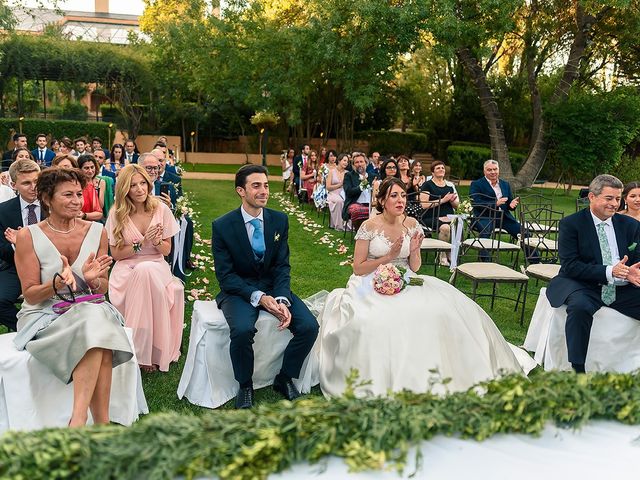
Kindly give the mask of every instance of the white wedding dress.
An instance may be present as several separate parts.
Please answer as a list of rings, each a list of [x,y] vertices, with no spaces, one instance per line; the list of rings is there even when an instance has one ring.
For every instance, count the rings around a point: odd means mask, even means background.
[[[320,380],[323,393],[327,396],[341,395],[347,386],[345,380],[351,369],[358,369],[359,380],[372,382],[355,390],[358,396],[381,395],[406,389],[416,392],[432,391],[436,393],[465,390],[479,382],[513,372],[527,374],[537,363],[525,352],[507,343],[498,329],[481,307],[453,286],[434,277],[423,276],[423,286],[408,286],[398,294],[391,296],[382,295],[373,290],[372,274],[362,276],[352,275],[345,289],[337,289],[329,293],[318,320],[321,326],[320,339]],[[378,258],[388,253],[392,244],[382,231],[368,231],[367,224],[363,224],[355,238],[369,241],[368,258]],[[406,233],[400,255],[393,263],[408,268],[408,260],[410,239],[415,230],[410,230]],[[445,386],[438,379],[451,379]]]

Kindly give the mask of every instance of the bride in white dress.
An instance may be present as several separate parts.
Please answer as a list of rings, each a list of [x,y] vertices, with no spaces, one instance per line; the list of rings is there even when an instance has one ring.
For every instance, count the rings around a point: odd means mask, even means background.
[[[399,293],[391,296],[379,294],[373,288],[373,273],[379,265],[391,263],[406,268],[411,276],[421,265],[420,250],[422,231],[416,220],[405,215],[406,193],[404,185],[398,178],[388,178],[381,186],[376,199],[376,208],[383,213],[367,220],[357,233],[352,274],[345,289],[336,289],[330,293],[320,317],[320,374],[322,391],[327,396],[341,395],[345,390],[347,377],[352,369],[358,369],[359,380],[372,382],[356,390],[358,396],[385,394],[406,389],[416,392],[432,391],[437,393],[465,390],[479,382],[513,372],[525,374],[535,366],[535,362],[523,351],[508,344],[488,315],[473,301],[454,287],[434,277],[422,276],[423,286],[408,286]],[[446,378],[451,379],[445,386],[438,380]]]

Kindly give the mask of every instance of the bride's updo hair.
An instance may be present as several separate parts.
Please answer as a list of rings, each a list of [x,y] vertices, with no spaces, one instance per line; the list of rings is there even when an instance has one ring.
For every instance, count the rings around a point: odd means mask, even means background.
[[[404,182],[400,179],[396,177],[386,177],[381,183],[376,196],[375,201],[375,207],[378,212],[383,213],[383,206],[385,201],[388,197],[393,186],[398,185],[406,194],[406,186]]]

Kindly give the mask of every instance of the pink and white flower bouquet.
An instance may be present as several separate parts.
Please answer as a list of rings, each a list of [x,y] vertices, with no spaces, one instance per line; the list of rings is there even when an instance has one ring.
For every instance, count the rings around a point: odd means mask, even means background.
[[[409,285],[423,285],[423,279],[415,277],[409,277],[405,268],[393,265],[394,264],[382,264],[377,267],[373,274],[373,287],[376,292],[385,295],[394,295],[400,292]]]

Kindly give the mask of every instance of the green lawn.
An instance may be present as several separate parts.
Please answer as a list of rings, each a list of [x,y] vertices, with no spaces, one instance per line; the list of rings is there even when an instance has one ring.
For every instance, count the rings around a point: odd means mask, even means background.
[[[330,231],[327,227],[317,227],[323,220],[307,205],[299,214],[290,216],[290,231],[289,242],[291,251],[292,281],[292,290],[303,298],[322,290],[344,287],[351,273],[349,265],[341,265],[353,251],[347,235],[346,244],[349,250],[343,254],[337,252],[343,238],[342,233]],[[184,189],[194,198],[194,207],[199,213],[196,223],[196,231],[205,241],[211,239],[211,220],[240,205],[231,181],[184,180]],[[175,394],[187,351],[193,301],[188,301],[185,309],[186,327],[183,335],[182,356],[179,362],[173,365],[168,373],[143,374],[144,389],[151,411],[173,410],[201,413],[207,409],[191,405],[187,400],[180,401]],[[535,281],[530,280],[524,326],[519,326],[519,314],[513,311],[513,302],[498,300],[493,311],[489,310],[489,299],[479,299],[478,303],[489,313],[507,340],[517,345],[522,344],[537,298],[537,293],[544,284],[536,285]],[[197,270],[189,277],[186,288],[188,296],[191,289],[206,289],[206,293],[200,294],[200,298],[212,297],[219,291],[214,272],[210,268],[210,259],[204,259],[204,270]],[[566,196],[559,190],[554,197],[554,207],[563,210],[568,214],[575,212],[575,192]],[[270,208],[281,209],[278,199],[283,184],[276,182],[271,182],[272,198],[269,202]],[[256,392],[256,402],[274,401],[280,398],[268,388]],[[193,254],[211,257],[210,246],[202,243],[194,247]],[[448,269],[438,268],[437,277],[449,281],[450,273]],[[513,287],[501,286],[498,292],[513,296]],[[464,291],[470,291],[470,285],[460,279],[456,285]],[[422,266],[421,273],[430,275],[434,272],[432,265]],[[550,196],[551,192],[535,188],[535,193],[544,193]],[[468,187],[461,187],[460,192],[464,197],[468,192]],[[320,394],[316,387],[312,394]],[[204,283],[204,278],[208,278],[209,284]],[[489,286],[482,291],[489,292]],[[328,231],[329,237],[323,237]],[[228,403],[224,408],[231,408]]]
[[[235,164],[201,164],[183,163],[182,167],[188,172],[222,173],[230,173],[235,174],[241,165]],[[282,170],[281,166],[269,166],[268,169],[271,175],[282,176]]]

